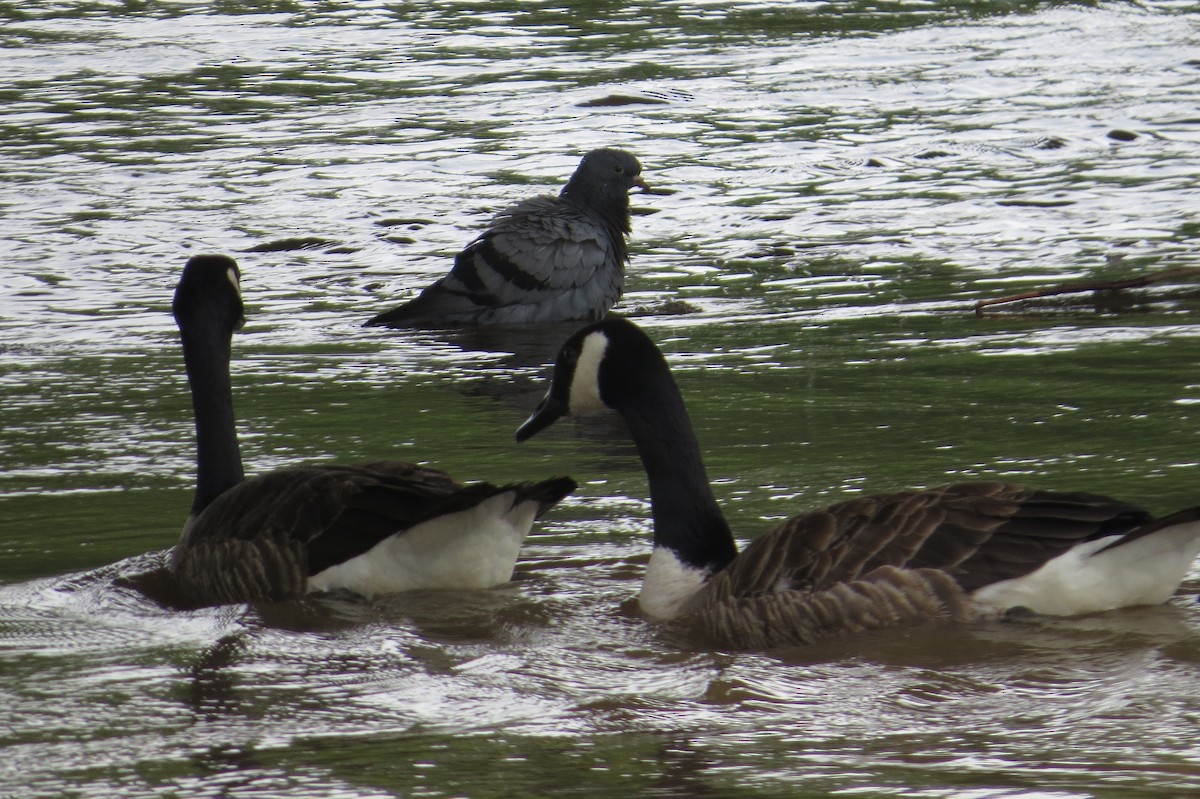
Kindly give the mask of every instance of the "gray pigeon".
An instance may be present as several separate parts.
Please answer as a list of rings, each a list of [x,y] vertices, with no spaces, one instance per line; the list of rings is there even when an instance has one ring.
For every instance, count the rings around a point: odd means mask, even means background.
[[[369,319],[367,326],[434,328],[481,324],[517,324],[600,319],[622,295],[624,263],[628,260],[626,236],[630,231],[629,191],[635,186],[646,190],[638,160],[626,151],[604,148],[588,152],[558,197],[541,195],[520,202],[500,212],[485,231],[457,255],[451,271],[405,304]]]

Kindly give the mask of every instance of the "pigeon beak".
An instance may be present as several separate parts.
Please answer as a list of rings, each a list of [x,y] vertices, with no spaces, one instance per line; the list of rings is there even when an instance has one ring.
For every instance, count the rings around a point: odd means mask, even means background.
[[[552,424],[567,413],[567,406],[562,402],[554,398],[548,393],[543,399],[530,417],[516,430],[516,441],[521,443]]]

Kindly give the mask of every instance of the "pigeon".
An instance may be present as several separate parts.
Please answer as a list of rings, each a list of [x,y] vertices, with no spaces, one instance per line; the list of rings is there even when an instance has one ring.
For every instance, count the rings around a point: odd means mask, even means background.
[[[398,328],[437,328],[476,325],[542,323],[601,319],[618,300],[623,290],[624,266],[629,256],[625,237],[630,231],[629,191],[634,187],[648,189],[641,176],[641,164],[632,154],[618,149],[604,148],[589,151],[558,196],[542,195],[521,201],[500,212],[485,231],[456,256],[452,270],[405,304],[371,318],[365,325]]]

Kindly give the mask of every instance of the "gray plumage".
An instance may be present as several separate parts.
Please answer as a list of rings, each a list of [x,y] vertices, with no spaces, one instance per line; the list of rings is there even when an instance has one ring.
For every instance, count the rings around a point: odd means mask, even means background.
[[[628,320],[611,318],[578,331],[560,350],[548,393],[516,437],[525,440],[566,414],[612,408],[625,418],[649,479],[654,527],[654,549],[641,593],[642,610],[660,619],[669,619],[720,646],[756,649],[811,643],[824,638],[918,622],[959,621],[1021,607],[1064,615],[1167,601],[1200,549],[1200,507],[1189,508],[1157,520],[1131,504],[1095,494],[1047,491],[1001,482],[962,483],[858,498],[790,518],[739,552],[712,491],[699,447],[681,395],[662,354],[645,333]]]
[[[285,600],[306,594],[312,577],[365,554],[387,539],[405,535],[422,523],[477,509],[485,503],[497,504],[496,515],[533,519],[576,488],[568,477],[500,486],[483,483],[464,486],[439,469],[398,461],[386,461],[353,466],[307,465],[277,470],[244,480],[235,427],[229,376],[231,338],[244,317],[237,263],[225,256],[197,256],[188,261],[176,291],[173,309],[179,325],[193,401],[197,434],[197,488],[191,514],[171,555],[170,570],[176,584],[172,603],[190,607],[261,600]],[[460,542],[452,529],[432,545],[443,562],[461,555],[464,560],[477,560],[469,534]],[[517,554],[512,544],[512,564],[500,563],[494,569],[501,583],[508,580]],[[465,585],[454,581],[420,587],[488,587],[465,578]],[[360,590],[352,581],[335,587]]]
[[[446,327],[468,325],[537,323],[600,319],[620,298],[628,254],[625,236],[630,232],[629,190],[635,186],[645,188],[638,159],[618,149],[599,149],[589,152],[558,196],[537,196],[518,203],[500,212],[483,233],[458,254],[450,273],[422,291],[415,299],[369,320],[366,326],[409,327]]]

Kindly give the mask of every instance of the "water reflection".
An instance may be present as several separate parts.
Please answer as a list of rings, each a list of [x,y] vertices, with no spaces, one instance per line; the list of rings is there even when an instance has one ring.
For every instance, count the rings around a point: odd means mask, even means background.
[[[502,325],[442,330],[432,336],[453,345],[468,353],[494,353],[500,357],[486,365],[499,373],[527,374],[530,370],[539,371],[545,366],[553,363],[561,344],[583,324],[578,321],[538,325]],[[392,335],[397,335],[399,331],[390,331]]]
[[[233,667],[244,655],[246,647],[244,632],[220,638],[211,645],[203,649],[188,667],[189,690],[183,700],[199,716],[210,723],[239,711],[238,686]]]
[[[489,795],[500,785],[525,795],[909,795],[1189,796],[1200,789],[1194,738],[1198,571],[1170,607],[1057,622],[1022,620],[959,631],[918,630],[790,652],[736,655],[698,650],[626,612],[648,555],[646,488],[627,436],[611,419],[579,423],[534,450],[513,446],[512,433],[544,389],[545,366],[569,331],[421,334],[360,328],[374,311],[440,277],[471,232],[514,195],[552,189],[590,147],[627,146],[672,194],[639,199],[624,303],[664,346],[690,405],[730,522],[747,539],[803,506],[957,477],[1017,473],[1056,489],[1089,486],[1162,509],[1195,501],[1195,303],[1153,295],[1150,310],[1112,319],[1089,311],[975,319],[974,302],[1038,285],[1193,265],[1196,75],[1188,4],[752,2],[408,4],[368,1],[294,4],[37,4],[5,9],[0,123],[0,204],[5,208],[0,313],[0,744],[6,749],[2,793],[27,796]],[[190,417],[168,300],[180,265],[194,252],[233,252],[243,264],[252,323],[235,342],[235,390],[249,471],[302,460],[418,457],[474,480],[560,471],[595,477],[535,532],[513,586],[469,597],[422,595],[369,604],[332,596],[290,606],[170,612],[120,583],[156,567],[185,518],[192,476]]]

